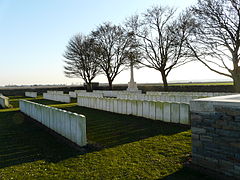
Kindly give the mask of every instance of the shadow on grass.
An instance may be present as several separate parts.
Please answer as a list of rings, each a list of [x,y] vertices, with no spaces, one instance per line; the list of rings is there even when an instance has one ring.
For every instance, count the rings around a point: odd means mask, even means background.
[[[43,97],[39,96],[36,98],[27,97],[23,96],[8,96],[9,100],[9,101],[11,108],[18,108],[19,106],[19,100],[23,99],[31,101],[43,99],[41,98]],[[50,103],[53,104],[53,102]]]
[[[31,100],[30,101],[42,104],[47,105],[62,104],[67,104],[63,102],[49,100],[45,99],[33,99]],[[75,98],[71,98],[71,103],[76,103],[77,101],[77,99]]]
[[[97,144],[104,148],[109,147],[113,147],[119,145],[136,141],[150,137],[161,135],[170,135],[185,131],[189,129],[189,127],[170,124],[164,123],[160,121],[156,121],[139,117],[129,115],[125,115],[113,113],[83,107],[75,106],[70,107],[62,108],[68,111],[74,112],[85,115],[87,120],[87,134],[88,142],[93,144]]]
[[[200,173],[200,172],[188,167],[183,167],[183,168],[176,172],[168,176],[165,176],[167,177],[160,179],[163,180],[196,180],[196,176],[198,179],[211,180],[216,180],[217,178],[216,179],[208,176],[208,175]]]
[[[65,104],[57,101],[55,101],[44,99],[31,99],[33,100],[28,100],[30,101],[41,104],[48,105],[61,104]]]
[[[10,106],[9,105],[10,110],[12,108],[18,108],[19,106],[19,100],[14,99],[16,100],[11,100],[10,98],[9,102]]]
[[[8,98],[13,99],[22,99],[27,97],[24,96],[7,96]]]
[[[11,108],[18,108],[19,106],[19,100],[11,100],[9,101]]]
[[[46,131],[34,123],[29,118],[18,111],[10,112],[0,112],[0,168],[43,159],[49,162],[57,162],[86,153],[91,152],[105,148],[108,148],[136,141],[150,137],[161,135],[171,135],[190,129],[187,127],[164,123],[134,116],[123,115],[76,106],[63,108],[69,111],[85,115],[87,118],[87,137],[89,145],[82,151],[79,151],[60,141]],[[52,101],[39,99],[33,101],[44,104],[53,104]]]
[[[40,127],[28,120],[28,118],[18,111],[12,112],[1,112],[0,115],[0,169],[5,167],[43,159],[50,162],[57,162],[67,158],[76,156],[82,153],[78,151],[55,139],[56,138],[45,131]]]

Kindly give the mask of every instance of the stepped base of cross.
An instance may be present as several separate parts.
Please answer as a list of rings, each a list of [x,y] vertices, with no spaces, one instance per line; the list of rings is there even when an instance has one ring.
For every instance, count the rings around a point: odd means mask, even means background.
[[[127,90],[128,92],[137,93],[141,93],[141,90],[138,90],[136,82],[132,82],[134,81],[130,82],[132,81],[128,82],[128,86]]]

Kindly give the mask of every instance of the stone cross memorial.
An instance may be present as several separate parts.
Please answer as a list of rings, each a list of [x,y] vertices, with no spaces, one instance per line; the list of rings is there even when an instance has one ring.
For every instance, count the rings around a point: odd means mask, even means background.
[[[137,83],[135,82],[134,81],[133,64],[134,65],[133,61],[131,59],[130,66],[130,83],[129,81],[127,91],[132,92],[139,92],[138,88],[137,87]]]

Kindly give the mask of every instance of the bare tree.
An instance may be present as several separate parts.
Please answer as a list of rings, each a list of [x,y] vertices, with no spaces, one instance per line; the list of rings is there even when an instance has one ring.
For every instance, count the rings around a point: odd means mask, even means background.
[[[67,77],[79,77],[83,79],[87,86],[87,91],[92,91],[92,81],[100,72],[100,68],[98,62],[99,57],[99,52],[98,45],[97,47],[95,41],[87,36],[81,35],[75,35],[69,42],[66,48],[67,48],[64,55],[66,64],[64,67],[65,71],[64,72]]]
[[[161,73],[162,78],[165,90],[168,90],[168,86],[167,77],[172,70],[173,69],[182,65],[189,61],[184,57],[187,51],[186,46],[186,39],[189,35],[192,28],[192,24],[189,17],[182,15],[176,20],[175,15],[176,10],[168,7],[155,6],[149,9],[141,16],[137,15],[130,17],[127,21],[126,26],[131,27],[131,28],[141,45],[140,49],[143,55],[143,61],[138,62],[149,68],[155,69]]]
[[[105,74],[108,80],[109,85],[109,89],[112,89],[112,84],[117,75],[122,72],[125,68],[125,64],[127,63],[128,58],[130,49],[131,39],[130,35],[120,26],[113,25],[110,23],[104,23],[103,25],[99,26],[96,30],[92,32],[92,36],[98,44],[99,48],[100,50],[101,48],[100,55],[99,64],[103,73]]]
[[[194,13],[194,18],[198,25],[193,35],[189,40],[189,47],[192,52],[191,56],[192,56],[199,61],[205,65],[210,70],[224,76],[232,78],[234,83],[235,91],[240,93],[240,69],[239,65],[240,55],[239,49],[240,45],[240,0],[198,0],[197,5],[193,6],[190,11]]]

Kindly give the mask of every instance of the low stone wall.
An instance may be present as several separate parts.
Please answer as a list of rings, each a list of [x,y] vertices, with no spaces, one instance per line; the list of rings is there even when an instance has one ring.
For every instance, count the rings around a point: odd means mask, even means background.
[[[25,96],[28,97],[36,98],[37,96],[37,92],[25,92]]]
[[[0,106],[3,108],[7,108],[11,105],[9,103],[9,98],[2,95],[0,95]]]
[[[32,118],[36,120],[45,126],[51,129],[57,133],[61,135],[80,146],[84,146],[87,144],[86,131],[86,120],[85,116],[74,113],[69,112],[59,109],[28,101],[24,100],[20,100],[19,103],[20,111],[24,113]]]
[[[190,103],[191,114],[192,144],[192,163],[198,166],[201,166],[208,169],[231,177],[231,179],[240,179],[240,95],[231,95],[229,96],[215,97],[196,100]]]
[[[72,102],[71,101],[71,99],[69,95],[67,94],[55,94],[43,93],[43,98],[46,99],[56,101],[68,103]]]
[[[161,102],[151,101],[129,100],[113,98],[103,98],[89,97],[79,96],[77,101],[79,106],[81,106],[107,111],[122,114],[132,115],[136,116],[143,117],[155,120],[160,120],[165,122],[169,122],[182,124],[186,124],[186,125],[190,124],[189,119],[189,105],[184,103],[179,103]]]

